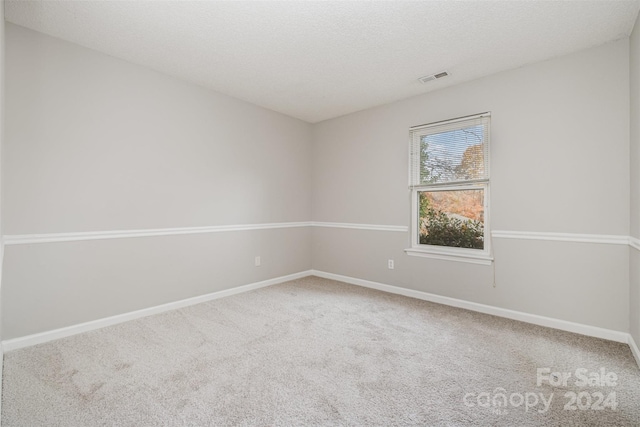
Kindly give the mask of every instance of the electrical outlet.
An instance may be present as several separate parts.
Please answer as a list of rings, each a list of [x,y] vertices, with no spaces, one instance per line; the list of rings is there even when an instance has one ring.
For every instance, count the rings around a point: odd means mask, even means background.
[[[394,261],[393,259],[389,259],[388,262],[388,269],[394,269]]]
[[[256,256],[255,259],[255,266],[260,266],[261,264],[261,258],[260,256]]]

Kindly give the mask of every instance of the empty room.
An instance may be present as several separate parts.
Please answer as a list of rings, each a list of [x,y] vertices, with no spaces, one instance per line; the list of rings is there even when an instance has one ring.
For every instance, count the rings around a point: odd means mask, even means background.
[[[640,426],[640,0],[602,1],[102,1],[0,0],[0,334],[2,362],[0,417],[2,426]]]

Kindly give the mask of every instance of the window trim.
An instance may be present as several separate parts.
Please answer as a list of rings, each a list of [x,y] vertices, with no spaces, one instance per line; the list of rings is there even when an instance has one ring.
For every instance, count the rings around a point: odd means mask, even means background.
[[[488,112],[475,115],[437,122],[430,124],[417,126],[410,128],[410,135],[409,142],[410,146],[409,167],[411,216],[410,235],[410,248],[404,249],[408,255],[443,260],[464,262],[485,265],[491,265],[493,261],[491,240],[490,215],[490,159],[486,158],[487,179],[473,180],[461,182],[419,185],[412,185],[411,178],[413,173],[412,164],[411,147],[413,143],[414,132],[432,127],[453,124],[469,120],[486,117],[491,118]],[[418,192],[424,192],[466,190],[471,189],[483,189],[484,193],[484,249],[459,248],[444,246],[419,244],[419,223]],[[488,130],[489,138],[487,150],[487,156],[490,152],[491,146],[490,120]]]

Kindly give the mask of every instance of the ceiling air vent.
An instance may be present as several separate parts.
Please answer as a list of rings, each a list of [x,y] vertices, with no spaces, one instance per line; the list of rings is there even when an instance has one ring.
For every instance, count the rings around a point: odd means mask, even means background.
[[[423,83],[427,83],[427,82],[445,77],[449,75],[448,72],[444,71],[442,72],[426,76],[419,78],[419,81]]]

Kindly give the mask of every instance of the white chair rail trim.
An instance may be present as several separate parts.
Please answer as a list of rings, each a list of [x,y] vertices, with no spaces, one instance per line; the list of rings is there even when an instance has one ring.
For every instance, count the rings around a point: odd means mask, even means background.
[[[127,238],[195,234],[222,232],[235,232],[239,231],[273,229],[288,228],[307,227],[312,224],[309,222],[284,222],[280,223],[249,224],[193,227],[127,230],[83,232],[38,234],[12,235],[4,235],[4,245],[10,245],[63,242],[89,240],[93,240]]]
[[[511,231],[494,230],[491,234],[493,238],[528,240],[537,240],[556,241],[569,242],[588,243],[609,244],[632,245],[630,236],[622,235],[585,234],[571,233],[545,232]]]
[[[3,236],[3,244],[10,245],[31,244],[110,239],[147,237],[224,232],[309,227],[331,228],[405,233],[409,232],[409,227],[404,225],[390,225],[331,222],[302,221],[300,222],[287,222],[210,226],[171,228],[100,231],[7,235]],[[634,237],[622,235],[584,234],[570,233],[544,232],[511,231],[494,230],[491,234],[493,238],[502,239],[536,240],[604,244],[628,245],[640,251],[640,239]]]

